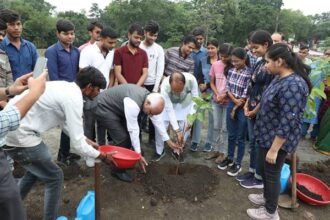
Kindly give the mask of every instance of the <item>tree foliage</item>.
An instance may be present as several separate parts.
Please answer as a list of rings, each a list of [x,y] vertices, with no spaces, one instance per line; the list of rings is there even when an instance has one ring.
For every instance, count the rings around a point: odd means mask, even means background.
[[[165,0],[113,0],[102,10],[97,3],[92,3],[90,8],[87,13],[83,11],[79,12],[68,11],[56,13],[56,8],[44,0],[2,0],[0,3],[0,8],[10,8],[19,12],[22,18],[24,31],[23,32],[24,37],[34,42],[40,48],[45,48],[56,42],[55,22],[60,18],[66,18],[72,20],[76,27],[76,38],[75,45],[79,46],[89,39],[86,27],[91,20],[99,20],[106,26],[111,26],[120,33],[121,38],[126,38],[129,25],[135,22],[139,22],[143,25],[150,20],[154,20],[158,22],[161,28],[158,40],[165,48],[178,45],[184,35],[188,34],[197,26],[203,27],[207,33],[207,38],[216,38],[223,42],[229,42],[239,46],[244,46],[246,38],[249,32],[259,29],[263,29],[273,33],[276,28],[287,36],[293,38],[298,41],[307,41],[311,39],[322,40],[330,36],[330,12],[320,14],[313,16],[304,16],[301,12],[286,9],[280,10],[283,4],[282,0]]]

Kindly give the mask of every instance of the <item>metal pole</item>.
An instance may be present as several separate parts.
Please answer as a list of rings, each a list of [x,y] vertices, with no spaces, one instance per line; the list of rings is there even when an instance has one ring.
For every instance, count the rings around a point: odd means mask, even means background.
[[[101,220],[101,174],[101,161],[97,159],[95,161],[95,167],[94,165],[95,171],[94,173],[95,177],[95,213],[95,220]]]

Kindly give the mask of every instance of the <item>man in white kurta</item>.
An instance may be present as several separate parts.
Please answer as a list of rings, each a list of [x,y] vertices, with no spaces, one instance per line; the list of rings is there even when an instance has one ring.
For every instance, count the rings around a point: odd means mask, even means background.
[[[188,137],[189,132],[185,132],[187,128],[191,126],[187,121],[187,117],[189,113],[192,114],[196,112],[194,108],[194,104],[192,100],[193,97],[198,97],[198,85],[196,80],[194,76],[190,73],[185,73],[175,72],[170,76],[164,79],[161,85],[161,94],[164,98],[165,102],[165,108],[162,114],[165,128],[170,124],[172,128],[176,133],[177,137],[180,142],[184,143]],[[156,153],[161,157],[164,153],[164,143],[160,137],[160,135],[156,130]],[[177,157],[179,155],[173,154]],[[181,157],[181,163],[183,160]]]

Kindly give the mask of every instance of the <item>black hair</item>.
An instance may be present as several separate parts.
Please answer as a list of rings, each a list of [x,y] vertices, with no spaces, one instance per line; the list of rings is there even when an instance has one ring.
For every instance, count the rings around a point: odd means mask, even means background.
[[[245,49],[240,47],[236,48],[233,50],[231,55],[243,60],[245,60],[245,64],[246,66],[250,66],[249,58]]]
[[[96,68],[91,66],[87,66],[89,67],[82,68],[78,73],[76,79],[76,83],[81,89],[85,88],[88,84],[90,84],[95,87],[99,87],[101,89],[105,89],[106,87],[106,80],[102,73]]]
[[[270,33],[264,30],[258,30],[254,32],[253,33],[250,39],[251,43],[263,45],[267,43],[268,45],[268,49],[272,44],[273,46],[273,41],[271,37]]]
[[[218,48],[219,47],[219,43],[217,39],[213,38],[209,40],[206,45],[209,46],[207,45],[212,45]]]
[[[275,61],[280,58],[284,60],[287,66],[293,70],[294,70],[294,72],[302,77],[308,85],[309,91],[311,91],[312,87],[312,85],[308,75],[311,69],[309,66],[304,64],[297,54],[292,51],[288,46],[287,44],[281,43],[277,43],[268,48],[267,52],[266,54],[268,58]]]
[[[0,20],[0,31],[6,30],[7,29],[7,25],[6,22],[1,19]]]
[[[75,28],[74,24],[70,21],[66,19],[62,19],[58,20],[56,24],[56,28],[58,33],[63,32],[74,31],[75,29]]]
[[[201,36],[205,37],[205,30],[203,28],[199,27],[196,28],[192,30],[194,31],[191,32],[194,37],[195,35],[195,37],[199,35],[203,35]]]
[[[0,20],[4,21],[6,23],[10,23],[18,21],[22,20],[21,19],[20,15],[15,11],[7,9],[4,9],[0,10]]]
[[[173,81],[174,80],[177,82],[178,81],[183,83],[184,85],[186,82],[186,81],[185,77],[183,73],[178,71],[173,72],[170,76],[169,81],[170,85]],[[174,78],[175,76],[175,80]]]
[[[144,30],[145,32],[149,32],[153,34],[155,34],[159,32],[159,24],[155,21],[152,20],[150,21],[145,25]]]
[[[132,34],[135,32],[137,32],[137,34],[142,36],[144,31],[142,25],[139,23],[135,23],[131,24],[128,30],[129,33]]]
[[[225,43],[221,45],[220,45],[219,49],[219,53],[220,57],[222,55],[230,56],[233,50],[233,46],[229,43]],[[228,72],[233,66],[231,62],[229,60],[226,64],[225,62],[224,74],[227,78]]]
[[[192,35],[188,35],[184,37],[182,41],[184,43],[182,44],[195,43],[193,44],[197,45],[197,42],[194,36]]]
[[[101,38],[105,38],[108,37],[112,39],[118,38],[119,35],[118,34],[115,30],[110,27],[106,27],[101,31],[100,36]]]
[[[251,40],[251,37],[254,33],[256,31],[253,31],[249,32],[249,33],[247,37],[247,39],[250,43]]]
[[[302,50],[308,49],[309,51],[309,46],[306,44],[302,43],[302,45],[301,43],[299,49]]]
[[[102,30],[103,29],[103,25],[98,21],[92,21],[94,22],[89,22],[91,23],[87,26],[87,30],[92,32],[96,26],[97,27],[100,28]]]

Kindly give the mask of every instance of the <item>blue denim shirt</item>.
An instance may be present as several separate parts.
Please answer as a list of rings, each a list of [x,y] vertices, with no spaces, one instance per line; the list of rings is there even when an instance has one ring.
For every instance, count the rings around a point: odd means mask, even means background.
[[[206,48],[202,46],[199,51],[193,51],[190,56],[191,56],[191,57],[194,61],[194,75],[197,79],[199,64],[199,62],[202,57],[207,57],[208,55],[207,50]]]
[[[49,78],[51,81],[60,80],[71,82],[75,81],[77,73],[79,70],[79,50],[75,47],[71,46],[71,48],[70,52],[66,51],[60,42],[57,42],[57,43],[53,45],[48,48],[47,49],[45,53],[45,57],[48,58],[47,66],[48,68]]]
[[[257,115],[255,127],[255,135],[258,145],[263,148],[271,148],[273,142],[276,135],[286,140],[282,146],[281,149],[289,153],[294,152],[301,137],[301,126],[305,107],[309,93],[308,87],[304,79],[296,74],[292,74],[281,79],[275,77],[274,79],[264,93],[261,100],[260,110]]]
[[[21,38],[21,45],[19,49],[17,49],[9,40],[7,35],[3,40],[1,44],[1,49],[5,51],[8,56],[13,76],[13,80],[15,80],[19,77],[25,74],[32,72],[34,68],[38,56],[36,48],[34,44],[28,41]]]

